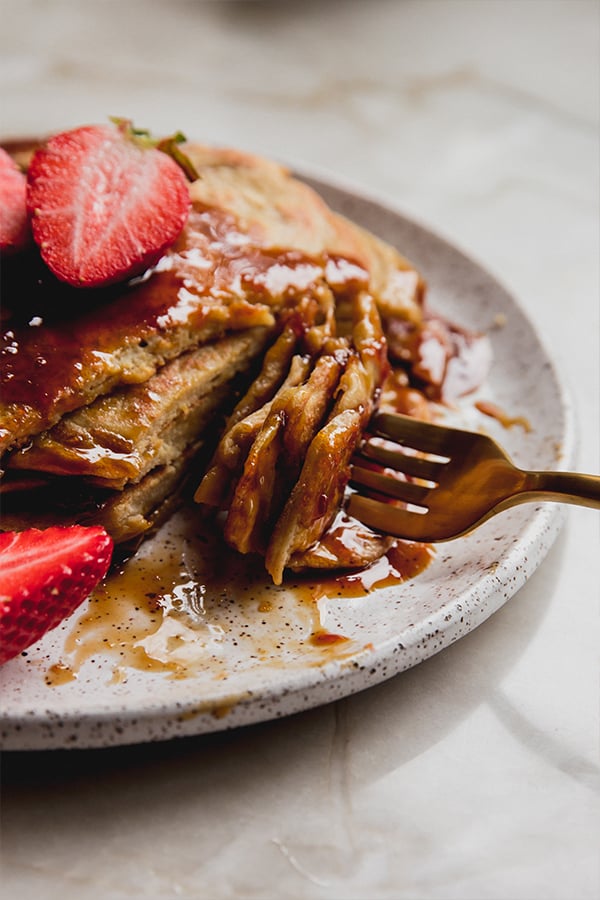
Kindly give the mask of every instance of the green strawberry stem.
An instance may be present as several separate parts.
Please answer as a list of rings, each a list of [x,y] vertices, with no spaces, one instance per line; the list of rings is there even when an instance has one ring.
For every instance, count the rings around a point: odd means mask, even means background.
[[[125,137],[133,142],[143,149],[156,149],[170,156],[183,171],[188,181],[192,182],[198,179],[198,173],[189,157],[182,151],[179,145],[186,142],[186,136],[181,132],[177,132],[172,136],[158,140],[154,139],[149,130],[136,128],[130,120],[122,117],[110,117],[110,119],[117,127]]]
[[[157,149],[169,155],[181,168],[189,181],[192,182],[199,178],[198,173],[189,157],[181,150],[179,145],[187,140],[181,132],[179,132],[171,137],[163,139],[156,144]]]

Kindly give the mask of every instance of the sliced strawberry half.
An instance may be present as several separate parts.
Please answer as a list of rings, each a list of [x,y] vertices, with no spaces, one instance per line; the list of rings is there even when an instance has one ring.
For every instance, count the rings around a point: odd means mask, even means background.
[[[20,532],[0,533],[0,665],[16,656],[69,616],[83,601],[108,571],[114,542],[102,527],[71,526],[67,527],[52,527],[45,530],[31,529]]]
[[[0,147],[0,252],[7,254],[17,252],[25,247],[31,241],[31,234],[26,203],[26,178],[12,158],[4,149]]]
[[[27,203],[34,237],[45,262],[58,278],[74,286],[92,287],[110,284],[139,274],[154,264],[179,235],[186,221],[191,203],[186,175],[174,158],[151,141],[146,133],[135,132],[128,121],[118,120],[116,125],[89,125],[55,135],[33,155],[28,171]],[[164,141],[159,145],[169,149],[174,142]]]

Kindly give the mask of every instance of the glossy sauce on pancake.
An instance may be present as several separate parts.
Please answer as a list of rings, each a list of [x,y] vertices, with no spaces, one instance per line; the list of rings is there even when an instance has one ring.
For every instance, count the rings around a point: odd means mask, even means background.
[[[0,449],[7,448],[52,425],[67,412],[85,404],[120,383],[142,382],[158,367],[187,348],[222,336],[226,331],[273,325],[275,311],[296,296],[314,291],[323,278],[327,259],[315,260],[297,252],[263,248],[238,229],[232,216],[220,210],[203,208],[196,204],[179,240],[147,275],[119,287],[92,291],[67,287],[52,276],[33,251],[2,266],[3,323],[0,378],[2,405],[0,412]]]

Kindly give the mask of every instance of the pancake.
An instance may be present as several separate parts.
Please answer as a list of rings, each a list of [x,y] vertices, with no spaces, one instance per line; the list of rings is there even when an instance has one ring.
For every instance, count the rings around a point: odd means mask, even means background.
[[[193,207],[183,233],[152,270],[131,282],[104,289],[84,290],[63,285],[43,265],[34,249],[2,263],[3,329],[0,356],[0,452],[25,444],[30,437],[53,426],[61,417],[124,384],[143,382],[169,360],[194,347],[251,327],[274,327],[277,312],[309,295],[318,295],[326,285],[339,296],[358,278],[373,280],[373,292],[385,313],[417,324],[421,319],[422,281],[414,269],[393,249],[330,211],[315,192],[269,161],[231,151],[189,145],[185,147],[200,176],[190,185]]]
[[[138,483],[128,485],[121,491],[96,489],[80,478],[71,477],[66,484],[64,478],[27,476],[21,477],[16,490],[12,490],[10,479],[2,494],[2,531],[19,531],[29,528],[45,528],[56,525],[102,525],[117,544],[133,541],[152,531],[177,509],[181,501],[188,472],[201,448],[199,444],[192,444],[176,459],[167,465],[156,467]]]
[[[5,463],[8,473],[14,470],[83,476],[99,487],[122,489],[128,482],[137,483],[154,467],[171,463],[214,421],[216,415],[231,396],[236,378],[242,373],[247,373],[252,362],[262,351],[268,337],[267,329],[251,329],[185,353],[166,364],[144,383],[122,387],[63,418],[54,427],[32,438],[26,447],[9,454]]]
[[[125,283],[91,290],[68,287],[46,270],[35,247],[5,261],[1,267],[3,308],[0,377],[1,528],[5,530],[74,522],[103,524],[117,542],[130,541],[153,530],[185,495],[222,516],[225,541],[240,552],[260,553],[273,580],[280,583],[287,568],[364,566],[383,553],[390,543],[361,526],[354,541],[339,541],[339,521],[351,458],[386,385],[391,363],[402,366],[406,382],[425,396],[441,397],[445,369],[468,347],[470,358],[485,358],[485,339],[446,326],[426,310],[424,278],[397,250],[328,208],[321,197],[279,164],[238,151],[187,143],[184,148],[199,176],[190,185],[192,207],[182,234],[151,270]],[[26,166],[28,147],[15,147],[15,155]],[[426,364],[433,356],[442,363],[434,373]]]

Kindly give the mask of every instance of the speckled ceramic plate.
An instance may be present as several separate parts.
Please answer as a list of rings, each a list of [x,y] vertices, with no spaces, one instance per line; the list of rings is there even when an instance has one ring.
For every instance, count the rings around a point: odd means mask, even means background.
[[[197,513],[177,517],[144,547],[129,570],[125,584],[90,603],[23,656],[5,665],[0,673],[2,748],[15,749],[109,746],[209,732],[274,718],[326,703],[378,683],[422,661],[477,627],[519,589],[545,556],[563,521],[558,506],[533,504],[498,515],[472,535],[439,546],[431,564],[415,578],[357,596],[328,594],[309,584],[274,588],[244,560],[223,555],[204,531]],[[518,464],[538,468],[565,468],[572,453],[572,416],[555,370],[531,325],[512,297],[492,277],[452,246],[382,204],[331,184],[313,182],[331,205],[394,244],[420,268],[428,280],[430,305],[456,322],[490,332],[495,360],[488,383],[479,390],[480,398],[493,401],[512,415],[526,417],[532,429],[506,428],[475,411],[472,396],[460,413],[468,425],[485,428],[505,445]],[[157,611],[152,598],[162,590],[170,608]]]

